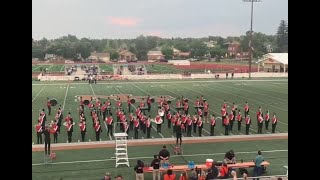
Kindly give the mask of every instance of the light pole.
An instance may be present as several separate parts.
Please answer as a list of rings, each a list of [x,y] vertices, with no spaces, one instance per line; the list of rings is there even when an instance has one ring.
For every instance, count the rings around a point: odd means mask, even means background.
[[[249,73],[248,71],[249,75],[249,79],[251,79],[251,67],[253,55],[252,40],[252,36],[253,30],[252,32],[253,22],[253,6],[254,2],[261,2],[261,0],[243,0],[243,2],[251,2],[251,17],[250,30],[249,45]]]

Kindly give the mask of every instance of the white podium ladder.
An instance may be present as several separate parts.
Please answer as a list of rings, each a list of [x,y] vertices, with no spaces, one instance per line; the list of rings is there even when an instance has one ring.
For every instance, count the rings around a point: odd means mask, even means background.
[[[117,167],[122,164],[127,165],[129,167],[128,153],[127,150],[127,137],[128,137],[127,133],[114,133],[115,141],[116,146],[115,147],[116,152],[115,153],[116,159],[116,163],[115,167]]]

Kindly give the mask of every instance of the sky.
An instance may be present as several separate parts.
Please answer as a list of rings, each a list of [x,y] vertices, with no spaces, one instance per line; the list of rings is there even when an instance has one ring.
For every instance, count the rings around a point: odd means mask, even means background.
[[[152,35],[165,38],[178,37],[197,37],[220,36],[224,37],[231,36],[237,36],[245,34],[250,28],[251,3],[240,0],[32,0],[32,37],[37,40],[42,38],[53,39],[70,34],[75,35],[79,38],[85,37],[93,39],[100,39],[104,38],[113,39],[134,38],[140,35]],[[253,31],[268,34],[275,34],[279,25],[281,20],[288,20],[288,0],[263,0],[254,4]]]

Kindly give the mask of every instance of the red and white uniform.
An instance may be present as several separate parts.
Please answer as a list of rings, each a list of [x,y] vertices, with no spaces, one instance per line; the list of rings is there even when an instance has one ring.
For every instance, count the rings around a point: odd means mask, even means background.
[[[170,112],[168,112],[166,116],[167,120],[171,120],[172,116]]]
[[[202,116],[202,112],[201,108],[198,108],[198,116]]]
[[[204,112],[208,113],[209,105],[207,102],[204,102],[203,107],[204,105]]]
[[[42,128],[41,123],[39,123],[36,125],[36,129],[37,133],[41,133],[42,132]]]
[[[249,108],[249,105],[247,103],[244,107],[245,112],[248,112]]]
[[[101,125],[97,123],[96,123],[94,128],[96,132],[102,131],[101,130]]]
[[[144,108],[145,106],[144,102],[140,102],[140,108]]]
[[[151,124],[151,121],[149,117],[146,122],[146,127],[149,128],[150,128]]]
[[[216,122],[215,117],[213,115],[211,118],[210,124],[211,126],[215,126]]]
[[[258,122],[261,123],[263,122],[263,118],[261,114],[260,114],[258,118]]]
[[[155,122],[158,124],[162,123],[161,122],[161,118],[158,114],[155,119]]]
[[[234,120],[234,116],[233,113],[230,113],[229,116],[229,120],[232,121]]]
[[[86,130],[86,125],[85,124],[81,122],[79,125],[80,127],[80,131],[85,132]]]
[[[269,113],[270,112],[266,113],[265,117],[265,121],[269,121],[270,119]]]
[[[176,107],[179,108],[180,108],[181,104],[180,101],[177,101],[176,103]]]
[[[198,123],[197,121],[197,126],[199,127],[203,127],[203,122],[199,119]]]
[[[130,121],[133,121],[134,119],[134,117],[132,113],[130,113],[129,117]]]
[[[229,118],[227,116],[224,120],[224,125],[229,125]]]
[[[241,121],[240,122],[242,121],[242,117],[241,114],[238,114],[237,117],[237,121]]]
[[[174,115],[171,119],[171,123],[172,123],[174,127],[176,123],[176,117]]]
[[[187,119],[186,115],[182,115],[181,120],[183,124],[185,124]]]
[[[107,125],[112,125],[113,121],[113,120],[112,116],[110,116],[106,118],[106,121]]]
[[[222,107],[221,111],[221,115],[223,116],[227,116],[226,115],[227,112],[225,107]]]
[[[251,120],[250,117],[247,116],[245,120],[246,125],[247,124],[251,124]]]
[[[57,132],[58,128],[57,123],[55,123],[52,125],[52,129],[50,129],[50,133],[53,134],[55,134]]]
[[[135,119],[134,122],[134,126],[135,128],[139,128],[139,120]]]
[[[272,119],[272,124],[276,124],[278,120],[277,119],[275,115]]]
[[[184,111],[187,111],[189,107],[187,102],[184,102]]]
[[[116,106],[117,108],[121,107],[121,102],[119,101],[116,102]]]

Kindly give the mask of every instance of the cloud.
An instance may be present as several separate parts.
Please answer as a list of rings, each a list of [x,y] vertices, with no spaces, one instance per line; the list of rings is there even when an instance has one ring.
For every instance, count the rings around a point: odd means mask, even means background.
[[[142,20],[138,18],[132,17],[107,17],[108,23],[112,24],[113,25],[123,26],[130,27],[137,26],[139,22],[143,21]]]

